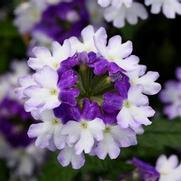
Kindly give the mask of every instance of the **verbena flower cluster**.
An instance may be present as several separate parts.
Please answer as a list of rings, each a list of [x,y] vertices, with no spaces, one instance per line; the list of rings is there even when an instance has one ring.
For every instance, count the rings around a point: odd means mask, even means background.
[[[178,67],[176,70],[176,74],[177,80],[171,80],[165,83],[165,87],[160,94],[160,97],[161,101],[165,104],[164,113],[169,117],[167,118],[171,119],[178,117],[181,117],[181,67]]]
[[[15,18],[14,23],[17,27],[20,32],[21,33],[26,36],[30,36],[32,41],[31,42],[32,47],[37,44],[46,46],[45,45],[49,46],[53,40],[57,41],[61,43],[66,39],[72,36],[76,36],[79,37],[82,29],[90,23],[95,24],[93,25],[98,25],[102,24],[103,20],[103,14],[96,1],[76,0],[30,0],[30,1],[22,3],[16,8],[15,13]]]
[[[29,73],[29,69],[25,62],[18,62],[16,61],[11,64],[12,71],[1,76],[0,79],[0,128],[0,159],[5,160],[7,166],[11,171],[10,180],[28,180],[33,178],[36,169],[38,165],[39,167],[43,161],[44,155],[44,151],[37,148],[33,145],[33,140],[29,138],[27,134],[28,128],[34,121],[30,113],[25,112],[22,102],[17,99],[13,89],[17,86],[17,80],[19,77],[27,75]]]
[[[136,166],[139,172],[141,179],[141,180],[148,181],[146,180],[159,181],[177,181],[181,180],[181,163],[179,163],[179,160],[177,156],[176,155],[172,155],[168,158],[164,155],[160,155],[156,162],[156,166],[154,167],[136,158],[135,158],[132,160],[132,164]]]
[[[139,58],[132,54],[133,49],[132,42],[128,41],[124,43],[119,35],[114,36],[108,40],[107,34],[104,28],[99,28],[96,32],[93,27],[90,25],[81,31],[82,41],[75,37],[67,38],[61,46],[58,42],[53,42],[50,50],[44,47],[36,47],[33,49],[34,57],[29,57],[28,64],[35,72],[30,76],[25,76],[19,79],[20,87],[16,89],[17,95],[26,103],[24,104],[26,112],[31,112],[32,116],[41,122],[30,125],[28,133],[29,137],[36,139],[35,146],[42,148],[47,148],[53,151],[60,150],[58,157],[58,161],[64,166],[71,164],[74,169],[78,169],[84,165],[85,159],[84,154],[96,155],[101,159],[105,159],[108,154],[112,160],[118,157],[122,148],[137,144],[136,134],[143,132],[142,126],[151,124],[149,118],[153,116],[155,112],[149,105],[149,101],[147,95],[152,95],[156,94],[160,91],[161,85],[155,82],[159,76],[157,72],[150,71],[146,72],[146,66],[139,64]]]
[[[97,0],[99,5],[106,9],[104,11],[104,16],[107,22],[113,22],[113,26],[120,28],[125,26],[125,24],[126,20],[129,24],[137,24],[139,18],[143,20],[147,19],[148,15],[147,11],[144,5],[144,4],[147,6],[151,6],[151,13],[155,14],[159,14],[162,10],[164,15],[168,18],[173,19],[175,18],[177,14],[181,15],[181,4],[180,0],[146,0],[142,2],[141,0],[141,2],[134,0]]]

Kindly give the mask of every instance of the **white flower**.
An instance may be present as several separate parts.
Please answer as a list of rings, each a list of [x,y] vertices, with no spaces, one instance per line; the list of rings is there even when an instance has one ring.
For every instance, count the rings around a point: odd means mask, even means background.
[[[96,53],[97,51],[97,50],[94,43],[94,33],[95,35],[94,27],[90,25],[86,27],[82,30],[81,35],[82,38],[82,42],[80,41],[79,40],[77,37],[73,37],[69,38],[70,44],[71,42],[72,51],[75,52],[81,52],[85,51],[88,52],[92,51]]]
[[[113,25],[118,28],[124,27],[125,26],[125,22],[126,20],[129,24],[134,25],[138,23],[138,18],[142,19],[143,20],[147,19],[148,15],[148,14],[145,7],[140,3],[134,1],[130,7],[126,7],[125,5],[120,6],[122,7],[117,8],[113,6],[107,7],[105,10],[104,15],[105,19],[109,22],[113,22]]]
[[[94,27],[99,27],[104,25],[103,9],[96,3],[98,2],[92,1],[86,1],[86,6],[90,15],[90,21],[92,25],[93,23]]]
[[[168,119],[172,119],[179,116],[181,117],[181,84],[180,82],[172,81],[168,81],[165,85],[165,89],[162,90],[160,96],[161,101],[164,103],[166,103],[166,105],[164,109],[164,113],[170,118]]]
[[[129,71],[135,69],[138,65],[139,60],[137,56],[131,55],[133,49],[131,40],[124,43],[122,43],[122,39],[121,36],[117,35],[112,37],[111,40],[110,38],[107,46],[107,34],[105,29],[104,28],[100,28],[95,34],[94,38],[96,47],[97,48],[99,53],[107,60],[116,64],[123,69],[127,71]]]
[[[86,153],[90,153],[92,149],[95,142],[95,140],[99,141],[103,139],[103,131],[105,127],[105,126],[102,120],[98,118],[95,119],[90,121],[91,120],[81,120],[80,122],[72,121],[68,121],[67,124],[64,125],[63,129],[62,134],[67,135],[67,142],[70,146],[71,145],[75,144],[75,150],[76,154],[80,154],[84,151]]]
[[[81,168],[84,164],[85,163],[85,159],[83,153],[78,155],[76,154],[75,153],[74,147],[67,147],[69,146],[66,147],[62,150],[60,152],[58,156],[58,160],[63,167],[68,166],[71,162],[71,164],[74,169],[78,169]]]
[[[44,148],[48,148],[51,150],[55,150],[56,148],[60,149],[64,148],[65,144],[65,136],[61,135],[61,133],[63,125],[60,119],[56,118],[53,113],[54,112],[48,111],[46,111],[42,113],[40,117],[42,122],[34,124],[31,125],[28,132],[28,136],[31,138],[37,138],[35,142],[35,144],[37,147]]]
[[[22,3],[21,5],[16,8],[15,12],[16,18],[14,22],[15,24],[18,28],[21,33],[25,33],[30,32],[36,23],[40,20],[41,16],[41,14],[46,7],[45,3],[41,0],[30,0],[30,1]]]
[[[1,84],[0,89],[0,100],[1,102],[3,98],[4,99],[8,93],[10,89],[9,80],[8,82],[8,78],[5,74],[5,76],[0,77],[0,86]]]
[[[37,85],[35,81],[31,75],[27,75],[27,76],[20,77],[18,80],[18,85],[20,86],[15,89],[16,96],[17,94],[18,99],[25,99],[27,97],[24,93],[24,90],[29,87],[31,86],[35,86]]]
[[[17,180],[29,177],[33,178],[35,169],[43,163],[44,159],[45,152],[44,151],[37,148],[31,144],[26,148],[17,148],[15,149],[11,148],[10,152],[7,158],[7,165],[12,171],[11,175],[12,179],[9,180]]]
[[[105,159],[105,158],[107,155],[108,154],[111,159],[115,159],[119,156],[120,152],[120,147],[129,147],[129,146],[137,144],[136,135],[131,129],[124,129],[119,126],[115,125],[106,125],[105,129],[104,130],[103,140],[99,141],[97,144],[97,145],[94,150],[97,156],[101,159]]]
[[[160,173],[160,177],[159,181],[180,181],[181,179],[181,164],[179,164],[178,157],[175,155],[170,156],[167,160],[167,157],[165,155],[161,155],[158,159],[156,165],[156,170]]]
[[[134,0],[98,0],[98,4],[103,7],[107,7],[107,6],[111,5],[115,7],[120,7],[124,5],[127,7],[130,7],[133,1]]]
[[[161,86],[160,84],[155,82],[158,78],[159,76],[158,72],[149,71],[145,74],[146,69],[145,66],[140,66],[139,68],[130,72],[125,73],[128,75],[128,76],[130,80],[131,85],[133,86],[137,85],[141,85],[143,88],[143,93],[148,95],[152,95],[156,94],[161,90]]]
[[[147,96],[143,95],[142,92],[142,87],[140,86],[139,86],[130,87],[130,88],[128,92],[128,97],[127,99],[123,101],[123,104],[121,109],[117,116],[118,123],[122,128],[126,128],[130,127],[134,129],[135,127],[137,128],[141,126],[142,124],[145,125],[150,125],[151,123],[151,121],[147,118],[153,116],[155,112],[149,105],[148,107],[148,100]]]
[[[43,68],[45,65],[49,66],[55,70],[57,70],[62,65],[60,65],[62,61],[66,60],[67,58],[73,56],[70,43],[68,40],[65,40],[62,46],[57,42],[53,42],[52,45],[52,53],[50,52],[48,48],[42,47],[35,47],[32,51],[35,56],[35,58],[29,58],[28,63],[28,64],[31,68],[35,70],[39,70]]]
[[[59,94],[59,89],[57,85],[58,79],[58,75],[56,71],[47,66],[45,66],[45,67],[33,75],[33,78],[36,83],[36,85],[33,85],[25,89],[24,92],[25,96],[27,96],[27,100],[25,102],[25,110],[29,112],[39,110],[37,111],[42,112],[45,110],[49,110],[58,107],[61,103],[58,98]]]
[[[19,78],[24,76],[28,74],[29,74],[30,71],[26,63],[24,62],[17,61],[13,61],[13,63],[11,65],[11,69],[12,71],[6,74],[2,77],[1,77],[0,81],[1,85],[0,90],[0,99],[5,97],[5,95],[12,99],[17,100],[17,97],[14,90],[17,86],[18,84],[18,80]]]
[[[177,14],[181,15],[181,4],[180,0],[145,0],[145,4],[148,6],[151,5],[151,11],[153,14],[157,14],[161,12],[162,9],[164,15],[168,18],[172,19],[176,17],[176,13]]]
[[[11,65],[11,67],[12,73],[9,73],[9,81],[12,86],[12,87],[16,87],[17,86],[17,82],[19,78],[24,76],[30,73],[30,71],[29,67],[28,67],[26,62],[20,61],[13,61]]]

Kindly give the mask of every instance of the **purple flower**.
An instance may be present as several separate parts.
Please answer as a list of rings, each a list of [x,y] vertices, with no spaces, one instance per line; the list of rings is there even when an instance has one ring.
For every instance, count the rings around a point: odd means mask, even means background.
[[[136,158],[135,158],[130,162],[138,169],[141,179],[141,180],[146,181],[158,181],[160,176],[159,172],[153,167],[150,165]]]
[[[27,77],[19,81],[21,87],[16,89],[17,93],[25,102],[25,107],[36,119],[40,120],[40,123],[31,125],[28,134],[31,138],[36,138],[35,144],[39,147],[53,150],[57,149],[60,150],[58,158],[59,162],[64,166],[71,164],[74,169],[78,169],[85,163],[84,154],[96,155],[101,159],[105,159],[108,154],[112,160],[118,157],[122,148],[128,147],[137,144],[136,135],[144,132],[142,125],[150,125],[151,121],[148,118],[153,116],[155,112],[149,105],[148,97],[144,94],[151,95],[156,94],[161,88],[159,84],[155,82],[159,75],[155,72],[150,72],[146,73],[146,67],[138,64],[140,59],[132,54],[132,42],[122,43],[121,36],[114,36],[107,42],[107,35],[103,27],[95,31],[93,26],[89,25],[81,31],[81,40],[75,37],[71,37],[63,42],[63,46],[56,42],[53,43],[50,52],[47,48],[39,47],[34,49],[35,58],[30,58],[28,62],[29,66],[35,70],[31,78]]]
[[[23,146],[25,147],[31,143],[32,141],[32,139],[28,138],[27,133],[28,127],[32,122],[32,118],[30,114],[25,112],[23,105],[21,105],[18,101],[7,98],[5,98],[0,104],[0,132],[9,144],[14,147],[19,147]]]
[[[84,0],[74,0],[70,2],[61,2],[55,5],[49,6],[43,13],[40,22],[35,26],[34,30],[37,30],[43,32],[50,37],[55,40],[61,43],[66,39],[72,36],[74,36],[79,37],[80,35],[81,30],[88,24],[89,19],[89,15],[86,9],[85,3]]]

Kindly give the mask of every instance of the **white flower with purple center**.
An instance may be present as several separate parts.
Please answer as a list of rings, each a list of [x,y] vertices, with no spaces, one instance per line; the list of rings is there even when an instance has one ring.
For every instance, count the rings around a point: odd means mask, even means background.
[[[181,69],[179,66],[176,71],[176,75],[178,80],[177,81],[171,80],[167,82],[166,81],[165,87],[160,94],[160,97],[161,101],[165,104],[164,113],[169,117],[167,118],[171,119],[178,117],[181,117],[181,78]]]
[[[35,66],[37,62],[39,67],[32,67],[35,71],[31,77],[25,77],[19,80],[20,86],[16,91],[25,102],[25,107],[27,111],[31,112],[34,117],[43,122],[30,126],[29,136],[36,138],[36,145],[45,148],[52,148],[60,150],[58,159],[62,166],[66,166],[71,163],[73,168],[78,169],[85,163],[84,154],[93,155],[97,155],[100,159],[104,159],[108,154],[111,159],[117,158],[120,154],[120,150],[136,144],[136,134],[144,131],[142,126],[152,124],[148,118],[154,116],[154,111],[149,105],[148,97],[144,94],[152,95],[156,94],[160,89],[160,85],[155,82],[158,77],[158,73],[152,72],[146,73],[145,69],[137,74],[134,80],[132,75],[143,65],[139,65],[139,58],[131,54],[133,47],[130,41],[123,43],[121,37],[117,35],[113,37],[107,42],[107,35],[105,29],[100,27],[96,32],[92,26],[88,25],[82,32],[82,42],[78,38],[72,37],[65,41],[68,46],[68,55],[63,51],[58,51],[63,47],[57,43],[53,43],[59,48],[54,49],[54,53],[51,55],[48,49],[41,48],[33,62]],[[65,57],[61,59],[57,59],[57,68],[53,69],[51,62],[52,58],[56,54],[60,57]],[[51,119],[47,120],[39,116],[44,113],[51,112]],[[56,125],[53,118],[58,118],[60,122],[56,121]],[[29,84],[25,81],[29,79]]]
[[[166,17],[170,19],[174,19],[176,16],[176,14],[181,15],[181,4],[180,0],[145,0],[145,4],[148,6],[151,6],[151,13],[155,14],[159,14],[162,10],[163,12],[163,13]]]

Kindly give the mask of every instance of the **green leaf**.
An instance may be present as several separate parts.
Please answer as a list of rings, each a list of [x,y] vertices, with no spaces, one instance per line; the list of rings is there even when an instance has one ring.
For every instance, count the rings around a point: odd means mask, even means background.
[[[181,119],[178,119],[180,118],[171,121],[161,118],[162,119],[158,119],[154,120],[151,126],[147,126],[145,129],[145,131],[144,135],[140,136],[139,137],[138,142],[140,146],[150,147],[151,148],[155,148],[158,150],[165,151],[163,150],[167,147],[176,148],[174,149],[181,147]]]
[[[52,154],[50,155],[50,159],[47,163],[43,168],[41,173],[39,177],[39,181],[51,181],[49,180],[58,181],[69,181],[73,180],[74,177],[77,173],[77,171],[72,169],[73,168],[67,167],[65,168],[61,166],[58,162],[56,156],[57,158],[57,154]]]

